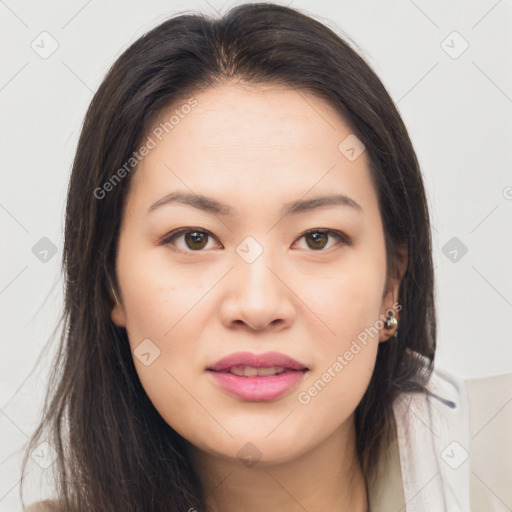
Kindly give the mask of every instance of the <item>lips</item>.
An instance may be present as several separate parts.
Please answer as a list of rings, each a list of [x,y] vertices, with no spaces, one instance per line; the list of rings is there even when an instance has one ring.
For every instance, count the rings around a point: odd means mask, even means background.
[[[238,352],[223,358],[207,368],[207,370],[218,372],[225,372],[242,368],[251,369],[256,369],[258,374],[264,375],[263,371],[260,373],[259,369],[264,369],[275,368],[277,371],[271,374],[294,370],[296,371],[309,370],[305,365],[284,354],[276,352],[269,352],[261,354],[255,354],[247,352]],[[245,376],[253,376],[257,374],[251,372],[251,374]]]
[[[207,369],[212,377],[213,381],[229,394],[245,401],[268,401],[276,399],[290,392],[302,379],[309,369],[303,364],[283,354],[275,352],[270,352],[258,355],[246,352],[238,352],[230,355],[218,361]]]

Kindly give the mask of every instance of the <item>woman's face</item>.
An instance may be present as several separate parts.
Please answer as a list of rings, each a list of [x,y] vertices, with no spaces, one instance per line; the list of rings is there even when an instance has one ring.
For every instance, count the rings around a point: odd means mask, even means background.
[[[162,113],[145,143],[149,150],[134,172],[123,216],[116,266],[121,302],[112,309],[112,320],[127,330],[136,369],[146,393],[167,423],[202,452],[228,457],[258,459],[260,464],[285,462],[309,451],[339,429],[347,428],[372,376],[379,342],[388,339],[382,320],[397,298],[399,281],[386,282],[385,239],[375,190],[370,179],[368,154],[337,113],[326,102],[300,90],[226,85],[196,94],[190,108],[178,105]],[[239,351],[257,355],[275,351],[299,362],[298,370],[271,356],[258,360],[234,359],[223,373],[208,369],[221,359]],[[166,201],[167,195],[180,193],[184,198]],[[173,121],[162,128],[174,113]]]

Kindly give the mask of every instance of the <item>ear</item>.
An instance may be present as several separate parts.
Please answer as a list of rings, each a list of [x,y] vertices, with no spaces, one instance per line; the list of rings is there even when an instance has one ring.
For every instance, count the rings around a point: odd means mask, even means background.
[[[407,243],[403,243],[398,247],[399,259],[397,265],[398,275],[390,275],[387,284],[383,297],[381,309],[381,318],[387,318],[387,313],[389,310],[393,310],[396,318],[399,319],[399,311],[402,307],[398,303],[399,291],[402,280],[407,268],[408,260],[408,252]],[[382,342],[386,342],[394,333],[394,331],[389,332],[386,328],[380,330],[379,341]]]
[[[116,326],[120,327],[125,327],[126,323],[126,318],[124,308],[118,298],[115,292],[113,287],[111,287],[111,293],[114,304],[113,308],[111,311],[111,319]]]

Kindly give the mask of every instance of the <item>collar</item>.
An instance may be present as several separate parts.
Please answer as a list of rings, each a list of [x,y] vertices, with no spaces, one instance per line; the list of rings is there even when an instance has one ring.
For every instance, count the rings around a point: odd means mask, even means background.
[[[393,408],[397,431],[396,439],[382,456],[379,466],[379,481],[374,488],[369,489],[370,511],[393,510],[403,512],[464,512],[470,509],[469,468],[469,414],[467,392],[463,379],[447,372],[434,368],[427,385],[427,393],[403,393],[394,401]]]

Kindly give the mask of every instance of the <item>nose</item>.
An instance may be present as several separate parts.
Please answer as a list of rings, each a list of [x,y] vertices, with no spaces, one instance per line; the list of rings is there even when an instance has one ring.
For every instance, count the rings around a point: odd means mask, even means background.
[[[258,331],[271,328],[275,331],[286,329],[292,325],[296,314],[293,300],[294,294],[287,285],[285,277],[279,265],[270,262],[264,251],[254,262],[248,263],[236,255],[235,267],[228,277],[226,292],[223,298],[220,314],[223,324],[228,328],[243,327]]]

